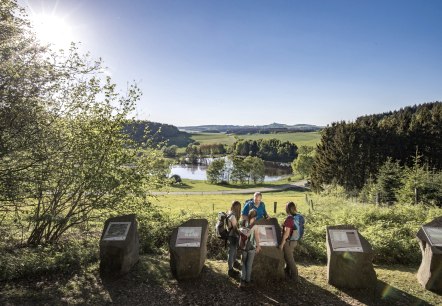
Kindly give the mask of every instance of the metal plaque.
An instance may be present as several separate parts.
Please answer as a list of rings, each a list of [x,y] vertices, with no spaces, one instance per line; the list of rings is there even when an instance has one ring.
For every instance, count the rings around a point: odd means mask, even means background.
[[[275,227],[274,225],[258,225],[258,230],[260,242],[260,246],[276,246],[278,245]]]
[[[432,246],[438,246],[438,247],[442,246],[442,228],[440,227],[422,226],[422,228],[427,237],[429,241]]]
[[[201,243],[201,241],[202,227],[179,227],[178,230],[176,242],[176,247],[200,247]]]
[[[117,241],[121,241],[125,240],[131,224],[131,222],[110,222],[107,228],[102,240]]]
[[[329,231],[331,243],[332,247],[334,251],[344,251],[359,252],[363,252],[359,237],[357,230],[345,229],[330,229]]]

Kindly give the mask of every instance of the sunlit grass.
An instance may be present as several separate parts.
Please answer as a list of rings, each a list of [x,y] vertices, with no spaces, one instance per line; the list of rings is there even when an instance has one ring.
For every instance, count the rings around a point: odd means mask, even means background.
[[[196,213],[215,213],[219,211],[225,211],[230,208],[232,201],[237,200],[243,203],[247,200],[253,197],[253,192],[249,195],[245,194],[197,195],[166,195],[158,196],[152,199],[152,203],[156,205],[166,212],[173,213],[178,213],[182,211]],[[282,192],[263,193],[263,200],[266,205],[267,212],[272,216],[281,214],[285,214],[285,204],[289,201],[293,201],[298,204],[299,211],[307,211],[308,209],[307,205],[305,202],[305,193],[297,191],[286,191]],[[274,202],[277,202],[276,215],[274,212]]]

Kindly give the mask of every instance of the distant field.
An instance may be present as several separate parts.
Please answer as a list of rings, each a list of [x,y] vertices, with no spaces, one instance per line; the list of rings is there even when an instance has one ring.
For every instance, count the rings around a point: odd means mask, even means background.
[[[196,134],[192,134],[191,139],[195,140],[201,144],[211,144],[218,143],[230,145],[234,143],[235,139],[233,135],[230,135],[222,133],[194,133]]]
[[[237,200],[243,203],[248,199],[253,198],[252,192],[250,195],[229,194],[219,195],[162,195],[151,199],[152,203],[165,211],[172,213],[184,212],[199,213],[215,213],[219,211],[225,211],[229,209],[232,201]],[[274,206],[274,202],[277,202],[277,214],[284,215],[285,209],[285,204],[289,201],[293,201],[298,204],[298,208],[300,212],[308,211],[308,207],[305,203],[305,193],[297,191],[283,191],[285,192],[263,193],[263,200],[266,204],[266,209],[270,215],[274,216],[273,210]]]
[[[235,136],[240,139],[248,139],[252,140],[263,139],[270,139],[274,138],[283,141],[289,141],[295,143],[298,147],[302,145],[310,146],[314,146],[319,143],[321,137],[320,132],[298,132],[296,133],[287,133],[265,134],[236,135],[230,135],[222,133],[202,133],[192,134],[191,138],[201,144],[207,144],[220,143],[230,145],[235,142]]]

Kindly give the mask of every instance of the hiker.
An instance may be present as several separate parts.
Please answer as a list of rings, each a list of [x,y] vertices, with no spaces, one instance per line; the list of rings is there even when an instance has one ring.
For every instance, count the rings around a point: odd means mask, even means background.
[[[238,201],[233,201],[230,210],[227,214],[227,224],[229,231],[228,240],[229,244],[228,259],[228,274],[231,278],[239,275],[239,271],[234,270],[234,267],[239,268],[240,264],[236,260],[237,255],[237,251],[239,244],[239,239],[240,235],[238,227],[238,221],[240,217],[241,211],[241,203]]]
[[[242,211],[242,215],[243,223],[248,220],[248,216],[249,212],[251,209],[255,209],[257,214],[256,219],[257,220],[259,220],[263,218],[268,219],[269,217],[266,211],[265,205],[262,201],[262,194],[259,192],[255,192],[253,197],[254,198],[247,201],[246,202],[244,206]]]
[[[302,215],[297,212],[296,206],[294,202],[288,202],[286,205],[286,209],[287,217],[284,222],[282,226],[283,229],[282,234],[281,244],[279,245],[279,249],[284,251],[284,258],[286,262],[285,270],[287,275],[293,280],[297,280],[298,276],[298,272],[294,258],[294,251],[299,239],[302,237],[304,229],[304,219]]]
[[[257,212],[255,209],[251,209],[248,214],[246,223],[245,227],[240,228],[240,247],[242,251],[242,265],[241,278],[239,287],[243,288],[249,285],[251,280],[251,275],[254,257],[256,252],[257,254],[261,250],[259,238],[258,227],[254,224],[256,220]]]

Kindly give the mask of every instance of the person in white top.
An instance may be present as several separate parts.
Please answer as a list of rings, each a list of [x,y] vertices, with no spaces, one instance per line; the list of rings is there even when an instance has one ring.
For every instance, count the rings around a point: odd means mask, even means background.
[[[229,242],[228,261],[228,275],[232,277],[238,276],[239,272],[234,269],[234,265],[236,261],[237,251],[239,244],[239,238],[238,221],[240,217],[241,209],[241,203],[238,201],[233,201],[230,210],[227,214],[227,223],[229,231],[228,242]]]

